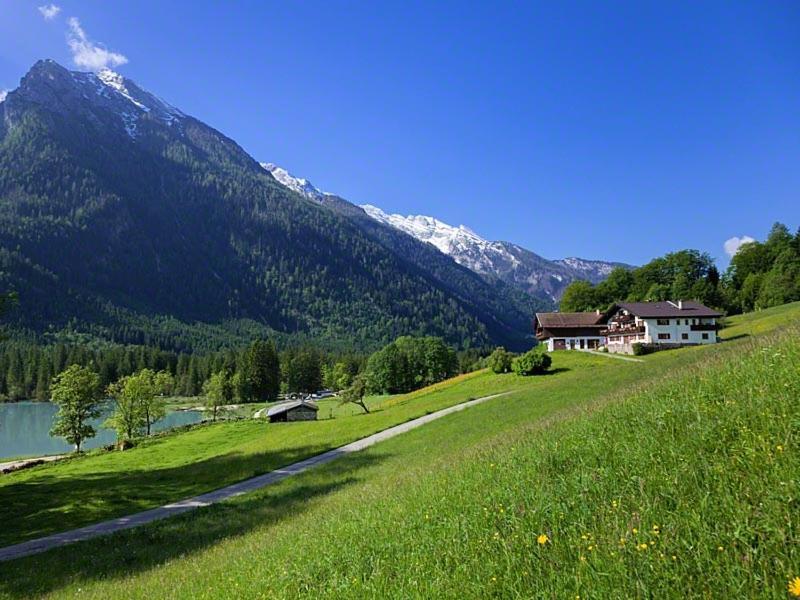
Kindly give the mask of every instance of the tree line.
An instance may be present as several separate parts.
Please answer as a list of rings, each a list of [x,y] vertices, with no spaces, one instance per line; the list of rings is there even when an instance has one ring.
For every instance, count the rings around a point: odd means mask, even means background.
[[[262,360],[263,346],[269,342],[256,342],[244,348],[201,354],[174,353],[147,346],[100,346],[58,344],[40,345],[14,341],[0,342],[0,401],[13,401],[26,399],[49,400],[51,383],[54,377],[70,365],[91,366],[98,375],[103,388],[123,377],[145,369],[168,372],[174,379],[173,393],[178,396],[196,396],[202,393],[204,383],[214,374],[224,369],[239,376],[236,382],[237,397],[247,402],[255,398],[249,383],[248,371],[254,360]],[[366,359],[364,355],[353,353],[327,353],[310,346],[298,348],[287,348],[278,353],[281,366],[279,378],[282,390],[296,392],[315,391],[321,387],[342,388],[350,384],[348,376],[358,371]]]
[[[35,400],[49,400],[52,379],[69,365],[91,366],[97,373],[103,388],[123,377],[146,369],[169,372],[174,381],[172,393],[177,396],[197,396],[203,393],[205,383],[214,375],[224,370],[229,374],[234,391],[234,399],[244,402],[256,400],[259,396],[251,390],[259,390],[259,384],[252,388],[247,374],[253,363],[261,361],[265,344],[274,346],[272,342],[255,342],[243,348],[198,354],[176,353],[149,346],[98,346],[62,343],[43,345],[8,340],[0,342],[0,401]],[[286,392],[309,392],[325,388],[337,391],[349,387],[355,375],[364,369],[368,355],[351,352],[326,352],[308,344],[297,348],[285,348],[278,352],[279,390]],[[473,369],[486,353],[480,349],[469,349],[456,352],[456,372],[466,372]]]
[[[745,243],[738,249],[725,273],[721,275],[708,254],[693,250],[684,250],[667,254],[635,269],[618,268],[613,270],[607,279],[595,285],[582,281],[574,282],[567,287],[559,303],[562,312],[577,312],[607,309],[614,302],[633,301],[696,300],[708,306],[733,314],[775,306],[800,299],[800,230],[793,236],[782,223],[775,223],[766,241]]]

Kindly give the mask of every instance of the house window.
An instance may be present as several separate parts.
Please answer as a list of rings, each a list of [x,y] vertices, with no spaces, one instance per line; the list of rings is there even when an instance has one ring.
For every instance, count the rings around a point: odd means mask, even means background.
[[[685,319],[685,325],[689,325],[690,323],[689,324],[689,319]]]
[[[707,333],[703,333],[702,335],[702,339],[704,340],[708,340],[709,338],[709,334]]]
[[[688,333],[682,333],[681,336],[682,340],[688,340],[689,338],[689,337]]]
[[[671,339],[671,335],[668,333],[659,333],[658,335],[658,339],[661,340],[667,340]]]
[[[670,324],[669,319],[657,319],[657,325],[661,326],[668,325]]]

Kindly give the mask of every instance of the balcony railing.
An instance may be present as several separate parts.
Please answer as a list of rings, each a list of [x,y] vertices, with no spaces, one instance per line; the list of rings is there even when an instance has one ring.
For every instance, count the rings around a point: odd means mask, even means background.
[[[716,331],[718,327],[716,324],[710,324],[695,324],[690,326],[691,331]]]
[[[609,328],[600,331],[601,335],[620,335],[637,334],[641,334],[645,333],[645,326],[641,325],[637,326],[632,325],[613,328]]]

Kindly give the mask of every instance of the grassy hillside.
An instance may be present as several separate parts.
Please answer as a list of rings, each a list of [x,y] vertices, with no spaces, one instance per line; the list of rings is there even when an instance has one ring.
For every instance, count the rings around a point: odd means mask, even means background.
[[[12,597],[44,593],[98,597],[516,597],[655,597],[690,596],[785,598],[788,579],[800,573],[800,529],[797,523],[800,463],[797,452],[800,417],[800,345],[793,330],[789,335],[742,339],[715,347],[658,353],[639,363],[558,352],[554,366],[567,369],[550,376],[526,380],[484,374],[443,389],[401,399],[378,415],[455,402],[460,394],[520,386],[515,393],[443,419],[365,451],[226,504],[130,532],[3,565],[0,593]],[[113,454],[29,472],[28,489],[94,478],[101,460],[124,460],[125,454]],[[238,449],[225,455],[246,463],[245,453]],[[367,421],[369,417],[338,418],[331,423]],[[62,470],[82,465],[85,470],[72,476]]]
[[[733,316],[726,319],[726,327],[719,333],[723,339],[730,340],[764,333],[787,327],[796,323],[800,315],[800,302],[792,303],[756,312]]]
[[[266,472],[339,446],[418,416],[476,397],[511,389],[541,390],[552,396],[555,408],[578,401],[569,394],[593,382],[597,372],[613,367],[600,381],[603,387],[610,389],[619,379],[632,380],[637,376],[609,363],[606,357],[562,353],[555,361],[556,374],[547,377],[528,379],[482,372],[459,378],[447,385],[438,385],[406,395],[371,399],[371,414],[363,415],[354,407],[334,408],[329,401],[322,408],[323,417],[335,414],[337,418],[314,422],[269,425],[262,421],[251,420],[219,423],[147,441],[129,452],[101,452],[0,477],[0,502],[6,522],[0,530],[0,545],[6,545],[145,509],[207,491]]]

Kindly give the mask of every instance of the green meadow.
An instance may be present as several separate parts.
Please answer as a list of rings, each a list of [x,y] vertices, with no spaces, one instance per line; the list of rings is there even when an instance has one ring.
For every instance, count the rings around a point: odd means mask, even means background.
[[[0,506],[4,507],[0,544],[5,545],[162,504],[267,471],[449,405],[504,390],[508,394],[246,496],[159,523],[0,565],[0,595],[13,598],[43,595],[100,598],[272,598],[276,597],[475,598],[787,597],[787,582],[800,574],[800,401],[800,304],[731,319],[722,345],[655,353],[639,363],[571,352],[555,352],[552,375],[527,378],[481,372],[403,396],[371,399],[372,414],[341,413],[320,422],[272,425],[243,421],[215,424],[152,440],[127,452],[99,453],[0,477]]]

